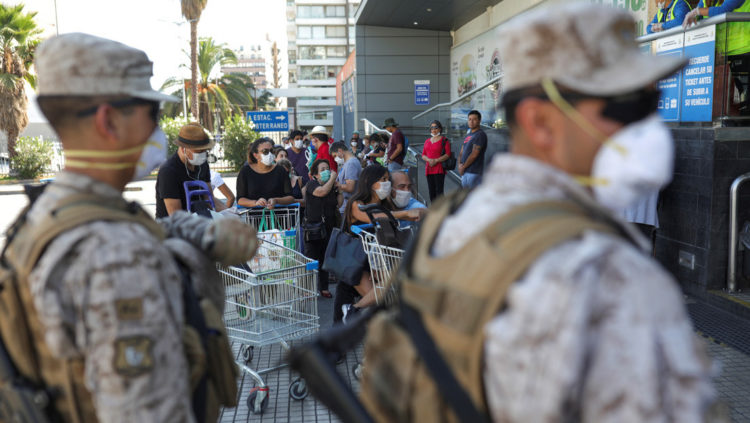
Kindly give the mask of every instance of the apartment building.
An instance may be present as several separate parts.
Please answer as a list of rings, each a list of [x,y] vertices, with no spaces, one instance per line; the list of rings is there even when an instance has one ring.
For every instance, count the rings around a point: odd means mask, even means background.
[[[329,127],[333,126],[333,108],[336,102],[336,78],[355,44],[354,15],[361,1],[343,0],[287,0],[287,28],[289,65],[288,69],[289,87],[287,94],[289,105],[294,107],[299,127],[308,128],[318,125],[323,125]]]

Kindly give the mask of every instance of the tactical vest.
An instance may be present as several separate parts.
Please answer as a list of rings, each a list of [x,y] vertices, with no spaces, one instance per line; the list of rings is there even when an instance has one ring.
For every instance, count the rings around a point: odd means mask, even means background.
[[[27,223],[25,218],[33,203],[24,210],[19,218],[10,228],[0,267],[0,312],[3,317],[0,321],[0,334],[10,357],[20,376],[33,385],[44,389],[51,394],[52,400],[50,415],[68,422],[96,422],[97,418],[92,398],[84,382],[84,358],[63,359],[52,355],[44,339],[44,330],[34,305],[28,281],[28,277],[48,245],[59,235],[76,227],[96,221],[129,222],[141,225],[160,241],[166,237],[161,227],[140,207],[121,198],[106,199],[92,194],[80,194],[67,197],[53,206],[41,222],[33,226]],[[198,385],[192,380],[216,369],[216,364],[209,361],[205,350],[218,347],[197,337],[194,329],[186,325],[183,341],[191,373],[191,385]],[[220,384],[214,382],[207,397],[215,410],[206,411],[206,416],[218,414],[218,404],[236,405],[236,371],[228,342],[223,342],[218,348],[228,352],[229,363],[223,366],[235,376],[228,383]],[[214,329],[216,322],[216,313],[206,309],[207,298],[199,306],[203,308],[206,325]],[[220,328],[226,333],[219,313]],[[227,355],[222,355],[219,360],[226,361]],[[231,402],[225,399],[231,395]]]
[[[657,22],[661,23],[671,21],[675,19],[674,10],[677,4],[680,0],[674,0],[673,0],[672,5],[669,9],[666,20],[664,20],[664,14],[661,8],[657,12]],[[687,5],[689,10],[693,8],[689,4],[686,0],[682,0],[680,1],[684,1]]]
[[[580,236],[586,229],[617,234],[620,229],[605,212],[586,208],[568,201],[546,201],[522,206],[507,213],[470,240],[458,251],[439,258],[431,255],[432,246],[444,219],[458,208],[465,193],[442,199],[429,213],[411,250],[407,255],[394,281],[400,291],[400,299],[417,311],[437,348],[478,411],[487,414],[488,409],[484,394],[482,366],[485,325],[502,310],[507,290],[541,254],[565,241]],[[365,362],[361,393],[362,401],[375,420],[381,422],[456,422],[457,418],[441,396],[435,383],[416,350],[408,333],[400,324],[397,310],[390,310],[377,315],[369,325],[365,342]]]

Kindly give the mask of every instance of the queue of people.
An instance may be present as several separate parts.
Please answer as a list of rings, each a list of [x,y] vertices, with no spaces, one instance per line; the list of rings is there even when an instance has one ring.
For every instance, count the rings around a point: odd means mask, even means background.
[[[373,222],[358,206],[377,204],[399,220],[423,223],[403,279],[402,308],[372,321],[364,346],[367,362],[361,385],[366,409],[379,421],[453,421],[453,413],[476,415],[499,421],[700,421],[714,398],[710,361],[694,334],[675,280],[643,251],[644,238],[605,207],[619,191],[618,204],[631,203],[670,182],[672,141],[656,114],[658,97],[654,82],[683,68],[686,61],[675,56],[645,57],[636,49],[633,17],[621,10],[592,5],[565,4],[537,8],[510,21],[499,34],[501,56],[506,57],[503,102],[513,142],[510,153],[493,158],[484,177],[487,143],[479,111],[468,112],[469,129],[456,162],[465,190],[452,195],[429,213],[414,197],[414,183],[402,169],[408,143],[394,118],[386,119],[389,139],[373,133],[366,144],[331,143],[324,127],[312,128],[307,151],[303,134],[293,131],[280,151],[268,137],[252,141],[237,178],[236,203],[246,207],[274,207],[305,199],[303,231],[308,255],[323,262],[332,229]],[[185,200],[176,187],[188,179],[211,183],[206,154],[213,143],[200,125],[190,123],[180,130],[177,152],[168,161],[157,119],[160,101],[176,101],[150,88],[151,63],[142,51],[108,40],[81,34],[66,34],[46,40],[38,48],[39,103],[71,159],[54,182],[30,196],[30,204],[9,235],[4,258],[19,272],[5,278],[0,298],[11,316],[0,320],[0,336],[20,374],[15,383],[55,394],[49,404],[63,421],[216,421],[220,406],[236,406],[236,395],[209,403],[218,391],[236,389],[236,373],[216,374],[205,362],[205,333],[227,333],[221,322],[207,329],[206,319],[190,319],[197,309],[223,313],[211,298],[197,298],[216,277],[215,262],[236,266],[251,259],[257,246],[256,231],[239,221],[202,219],[185,212]],[[375,303],[371,274],[367,267],[358,279],[337,283],[333,320],[344,320]],[[433,121],[422,153],[430,183],[430,199],[440,196],[451,149],[439,121]],[[162,164],[156,186],[158,222],[121,196],[125,186]],[[436,359],[453,379],[449,390],[464,402],[456,407],[430,369]],[[424,351],[404,328],[416,320],[434,345]],[[323,297],[331,297],[326,273],[321,270],[318,289]],[[694,9],[684,19],[710,15],[711,7]],[[647,147],[637,141],[644,130],[653,135]],[[229,351],[223,362],[234,362],[228,342],[218,349]],[[80,68],[97,69],[99,74],[81,76]],[[652,155],[655,147],[668,154]]]

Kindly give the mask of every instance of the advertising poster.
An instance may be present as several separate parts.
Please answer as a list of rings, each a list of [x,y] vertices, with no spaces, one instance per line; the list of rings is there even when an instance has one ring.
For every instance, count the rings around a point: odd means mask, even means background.
[[[430,80],[414,80],[415,105],[430,105]]]
[[[706,122],[712,120],[712,112],[714,61],[716,26],[712,26],[688,32],[685,35],[684,55],[689,58],[689,64],[682,72],[683,85],[682,90],[682,99],[681,122]]]
[[[680,101],[682,76],[679,72],[658,82],[657,87],[661,92],[661,97],[658,104],[658,110],[664,121],[669,121],[676,122],[680,120]],[[684,34],[679,34],[672,36],[663,38],[656,41],[654,51],[655,55],[660,56],[674,55],[681,56],[683,51],[684,43]]]

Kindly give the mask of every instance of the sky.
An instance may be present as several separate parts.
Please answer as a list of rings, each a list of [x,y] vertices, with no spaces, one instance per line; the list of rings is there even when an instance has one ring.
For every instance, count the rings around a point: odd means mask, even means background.
[[[44,30],[43,38],[55,35],[57,29],[61,33],[83,32],[118,41],[145,51],[154,64],[154,75],[151,80],[152,87],[158,90],[166,79],[173,76],[189,77],[189,68],[180,68],[181,64],[189,64],[189,57],[183,52],[189,49],[190,27],[181,16],[180,0],[56,0],[57,12],[57,28],[55,24],[55,0],[2,0],[7,4],[26,4],[25,10],[38,12],[37,19],[38,26]],[[233,49],[262,43],[268,34],[272,40],[276,40],[283,53],[286,49],[286,2],[282,0],[208,0],[198,25],[198,37],[211,37]],[[30,105],[29,116],[32,122],[44,121],[36,107],[33,92],[29,92]]]

